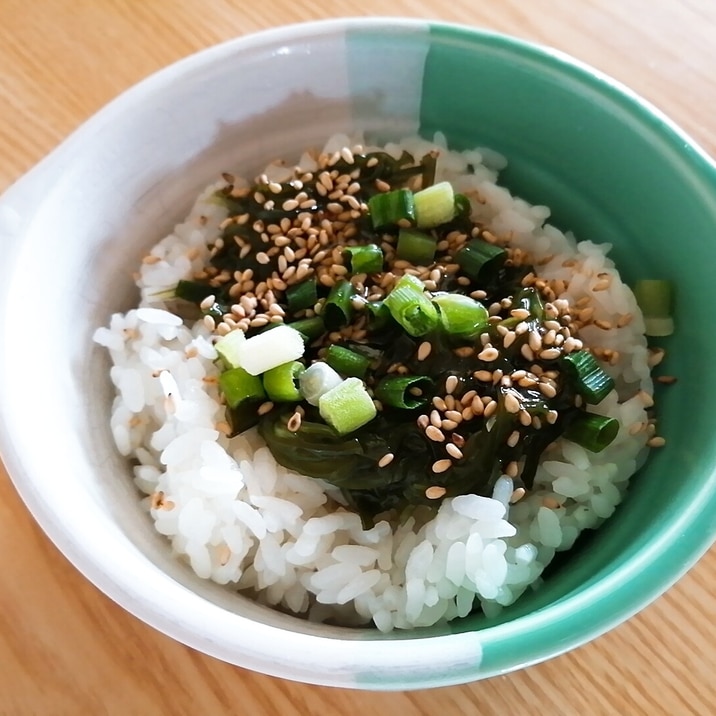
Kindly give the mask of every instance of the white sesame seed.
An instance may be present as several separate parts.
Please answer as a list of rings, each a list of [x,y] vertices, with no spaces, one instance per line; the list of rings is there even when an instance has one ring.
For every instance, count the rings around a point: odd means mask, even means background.
[[[504,398],[504,402],[505,408],[507,412],[515,414],[519,413],[521,407],[520,402],[516,395],[512,392],[506,392]]]
[[[419,346],[417,353],[417,360],[421,361],[425,360],[430,354],[432,350],[432,344],[427,341],[423,341]]]
[[[426,498],[431,499],[439,499],[445,495],[447,491],[445,487],[439,486],[431,486],[426,489],[425,494]],[[434,472],[441,472],[445,470],[435,470],[434,468]],[[450,462],[448,459],[442,462]],[[435,463],[436,466],[439,463]]]
[[[487,362],[491,362],[495,360],[499,357],[499,351],[494,347],[488,344],[477,356],[480,360]]]
[[[439,396],[435,396],[432,400],[432,405],[440,411],[444,411],[447,410],[447,404],[443,398]]]
[[[428,439],[434,442],[445,442],[445,436],[443,432],[439,429],[433,425],[429,425],[425,430],[425,434]]]
[[[454,375],[450,375],[446,380],[445,385],[445,389],[447,394],[452,394],[457,387],[459,383],[458,377]]]
[[[448,443],[445,447],[447,453],[453,458],[459,460],[463,458],[463,454],[459,447],[453,443]]]
[[[382,468],[385,467],[392,462],[394,458],[394,454],[389,452],[382,456],[378,462],[378,467]]]
[[[447,459],[441,459],[434,462],[431,469],[435,473],[441,473],[447,471],[452,465],[451,460]],[[438,488],[442,490],[441,496],[446,492],[445,488]],[[428,492],[426,491],[426,497]],[[429,490],[432,488],[428,488]]]

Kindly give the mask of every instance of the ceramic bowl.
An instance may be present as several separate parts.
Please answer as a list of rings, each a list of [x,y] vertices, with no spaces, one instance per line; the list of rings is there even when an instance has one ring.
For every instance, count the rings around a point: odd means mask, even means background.
[[[79,129],[0,199],[0,342],[0,424],[2,456],[20,495],[43,529],[77,568],[116,602],[153,627],[198,650],[243,667],[303,682],[375,689],[405,689],[462,683],[510,671],[562,653],[614,627],[664,592],[710,546],[716,533],[716,415],[710,408],[716,395],[716,375],[711,366],[716,340],[710,331],[716,218],[716,168],[695,143],[653,107],[611,79],[555,51],[478,29],[395,19],[363,19],[322,22],[280,28],[210,48],[165,69],[127,91]],[[193,576],[173,558],[139,506],[128,466],[113,449],[108,423],[111,394],[106,356],[90,339],[94,330],[138,299],[130,276],[144,252],[182,218],[200,189],[226,168],[250,174],[274,157],[292,155],[338,131],[386,139],[417,132],[429,136],[439,129],[455,149],[489,145],[510,160],[501,180],[530,201],[553,207],[553,223],[585,239],[614,244],[613,256],[626,278],[667,277],[677,283],[676,334],[667,341],[667,370],[679,379],[659,396],[660,428],[668,447],[652,455],[614,516],[550,573],[542,588],[527,595],[495,621],[470,616],[439,629],[389,634],[316,625],[268,609]]]

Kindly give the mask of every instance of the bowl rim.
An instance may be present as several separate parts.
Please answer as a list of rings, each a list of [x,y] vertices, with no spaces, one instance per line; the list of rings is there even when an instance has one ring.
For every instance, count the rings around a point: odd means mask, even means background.
[[[123,577],[122,572],[99,558],[90,545],[80,545],[72,539],[71,526],[61,522],[43,502],[12,443],[0,375],[0,451],[14,486],[42,529],[74,566],[110,598],[141,620],[178,641],[217,658],[268,674],[316,684],[389,690],[451,685],[499,674],[548,659],[587,642],[614,627],[653,601],[674,583],[702,556],[716,538],[716,524],[707,514],[709,485],[706,480],[688,509],[666,524],[662,533],[608,576],[574,594],[511,622],[485,627],[478,632],[398,638],[380,642],[383,654],[377,663],[371,640],[330,638],[285,631],[232,614],[241,630],[241,643],[236,641],[237,630],[225,630],[221,618],[207,634],[206,616],[187,617],[184,600],[168,605]],[[27,187],[58,168],[80,148],[84,135],[121,114],[148,93],[160,92],[189,72],[220,61],[238,50],[275,46],[319,35],[342,33],[357,29],[396,30],[429,30],[433,39],[455,38],[500,44],[511,53],[534,56],[617,100],[639,123],[652,125],[668,145],[676,149],[701,182],[716,188],[716,165],[704,150],[660,110],[615,79],[559,50],[488,29],[438,21],[395,17],[365,18],[355,17],[295,23],[241,36],[199,51],[156,72],[123,92],[80,126],[51,153],[0,196],[0,233],[21,235],[20,216],[30,211]],[[508,668],[480,669],[479,652],[499,644],[502,651],[520,647],[520,656]],[[348,652],[354,660],[381,671],[379,678],[358,682],[334,665],[348,663]],[[312,651],[311,671],[276,661],[279,650],[286,655]],[[525,629],[551,636],[542,643],[522,650],[521,635]],[[603,616],[584,627],[581,613],[593,604],[604,604]],[[410,670],[426,660],[434,665],[434,673],[410,674]],[[656,576],[650,568],[658,557],[662,568]],[[688,546],[681,537],[687,530],[693,536]],[[317,653],[324,671],[315,673]],[[5,267],[13,264],[11,251]],[[446,660],[437,664],[438,654]],[[215,604],[213,609],[228,614]]]

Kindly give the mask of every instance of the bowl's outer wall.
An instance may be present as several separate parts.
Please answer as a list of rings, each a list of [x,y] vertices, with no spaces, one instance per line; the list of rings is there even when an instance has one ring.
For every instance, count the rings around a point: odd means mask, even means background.
[[[17,211],[17,253],[2,310],[3,340],[33,338],[14,310],[31,275],[55,296],[56,324],[48,328],[47,340],[65,348],[47,392],[49,425],[68,424],[69,435],[46,431],[44,455],[32,450],[37,415],[9,374],[42,369],[42,357],[9,349],[0,358],[4,457],[19,490],[42,526],[80,569],[107,593],[150,624],[199,649],[242,666],[309,682],[382,689],[445,685],[499,673],[552,656],[585,641],[628,617],[670,585],[708,547],[716,531],[713,421],[708,410],[716,391],[708,360],[714,349],[714,335],[702,329],[709,324],[716,183],[713,165],[658,113],[599,75],[560,56],[499,36],[446,26],[409,22],[341,21],[275,31],[213,49],[151,78],[100,114],[3,199],[1,218]],[[528,200],[554,208],[553,223],[585,240],[613,243],[615,259],[627,278],[666,277],[678,283],[677,334],[666,342],[669,352],[665,370],[678,375],[679,382],[658,394],[659,432],[667,437],[669,448],[653,456],[616,513],[540,591],[527,595],[495,624],[472,618],[450,625],[454,635],[396,634],[370,668],[373,634],[317,628],[274,614],[200,581],[174,563],[138,508],[129,480],[109,479],[125,469],[113,452],[106,424],[110,393],[102,351],[87,351],[92,330],[136,299],[127,278],[145,250],[183,214],[200,188],[223,169],[255,170],[268,158],[293,153],[333,132],[357,129],[387,137],[409,132],[444,132],[452,147],[490,146],[510,158],[503,180]],[[48,231],[70,226],[68,250],[60,252]],[[50,464],[78,466],[60,484],[47,473]],[[39,206],[35,198],[40,185],[47,193]],[[243,102],[225,99],[228,89]]]

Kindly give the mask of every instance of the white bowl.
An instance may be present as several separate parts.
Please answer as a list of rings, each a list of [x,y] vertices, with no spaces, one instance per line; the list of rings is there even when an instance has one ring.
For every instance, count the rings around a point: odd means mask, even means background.
[[[586,593],[477,633],[430,630],[381,636],[373,631],[320,626],[275,612],[196,576],[170,556],[168,543],[156,533],[139,503],[127,464],[114,449],[108,424],[111,394],[106,353],[92,343],[92,334],[115,311],[129,308],[137,299],[131,276],[145,251],[183,217],[201,188],[227,168],[250,174],[274,157],[294,154],[302,147],[319,144],[333,132],[378,131],[384,138],[418,132],[420,121],[420,98],[426,57],[438,45],[459,44],[523,73],[544,62],[576,84],[596,75],[564,58],[488,34],[401,20],[341,20],[277,29],[216,46],[169,67],[129,90],[92,118],[0,199],[0,238],[4,259],[0,271],[0,422],[3,459],[22,498],[48,536],[86,577],[123,607],[157,629],[194,648],[228,662],[269,674],[311,683],[380,689],[411,688],[461,683],[523,666],[576,646],[617,623],[665,588],[665,580],[647,584],[640,593],[626,595],[618,612],[603,614],[590,623],[569,621],[591,601],[613,598],[620,588],[619,575],[598,582]],[[691,547],[687,561],[693,561],[711,539],[708,535]],[[604,95],[624,102],[621,91],[605,83]]]

